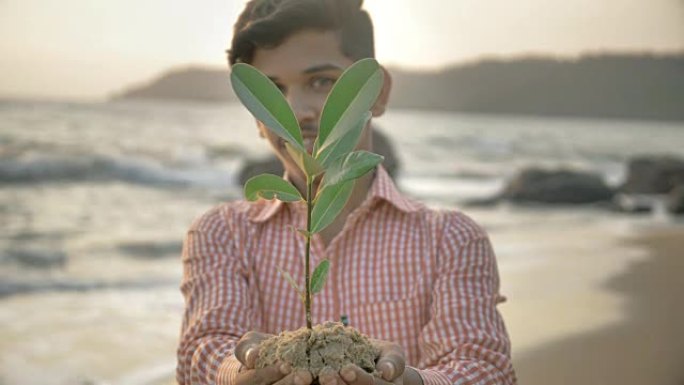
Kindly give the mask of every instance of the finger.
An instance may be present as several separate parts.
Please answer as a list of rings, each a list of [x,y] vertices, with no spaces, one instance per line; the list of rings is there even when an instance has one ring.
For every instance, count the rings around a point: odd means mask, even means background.
[[[386,359],[382,361],[378,361],[378,364],[375,366],[380,373],[382,378],[388,381],[392,381],[395,377],[396,371],[397,373],[396,366],[392,360]]]
[[[236,384],[265,385],[269,385],[280,380],[288,374],[283,371],[282,365],[273,365],[259,369],[251,369],[239,372],[236,378]]]
[[[305,370],[297,369],[272,385],[309,385],[313,382],[313,378],[309,371]]]
[[[345,385],[345,381],[340,377],[339,373],[331,369],[327,368],[322,371],[319,375],[319,383],[322,385]]]
[[[309,370],[297,369],[294,374],[295,375],[294,380],[294,385],[310,385],[313,381],[313,377]]]
[[[370,373],[369,373],[355,365],[350,364],[344,366],[340,371],[340,377],[345,381],[347,385],[373,385],[375,381],[375,377]]]
[[[392,381],[401,375],[405,369],[405,359],[404,352],[400,345],[392,343],[381,342],[378,347],[380,348],[380,355],[375,368],[381,373],[383,379],[387,381]]]
[[[261,342],[271,337],[271,335],[253,331],[251,331],[244,334],[235,347],[235,356],[246,368],[251,369],[255,367],[255,362],[259,355],[259,350],[257,349]]]
[[[236,358],[247,368],[252,369],[256,368],[256,362],[259,355],[259,347],[257,343],[253,343],[246,346],[241,352],[242,354],[242,358],[236,354]]]

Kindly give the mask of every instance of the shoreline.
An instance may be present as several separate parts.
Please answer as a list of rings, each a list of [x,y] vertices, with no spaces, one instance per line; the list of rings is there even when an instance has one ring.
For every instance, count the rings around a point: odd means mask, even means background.
[[[645,248],[649,254],[648,258],[630,261],[625,271],[608,278],[601,287],[618,295],[623,299],[623,316],[620,321],[586,332],[557,339],[514,355],[513,362],[521,384],[579,384],[590,385],[621,384],[684,385],[684,335],[681,331],[684,320],[684,265],[684,228],[673,228],[646,230],[641,234],[628,236],[621,240],[630,247]]]

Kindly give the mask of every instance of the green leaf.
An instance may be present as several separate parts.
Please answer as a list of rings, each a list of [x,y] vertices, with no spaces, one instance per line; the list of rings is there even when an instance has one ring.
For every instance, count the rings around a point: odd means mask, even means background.
[[[350,196],[354,186],[354,180],[334,185],[325,186],[318,195],[312,212],[311,229],[311,233],[317,233],[321,231],[326,227],[332,223],[342,210]]]
[[[335,142],[318,153],[317,159],[321,165],[325,168],[329,167],[331,163],[340,157],[354,150],[356,147],[364,129],[367,123],[370,119],[372,115],[371,112],[366,112],[352,129],[348,131],[345,135]]]
[[[296,282],[290,274],[286,271],[285,271],[278,266],[276,266],[276,267],[278,271],[288,282],[295,290],[299,296],[301,301],[304,302],[305,300],[305,293],[301,290],[300,289]]]
[[[246,199],[250,201],[255,201],[260,198],[263,198],[268,200],[277,199],[286,202],[295,202],[303,199],[299,191],[289,182],[278,176],[270,174],[262,174],[249,179],[245,184],[244,189]]]
[[[311,293],[316,294],[322,290],[327,278],[329,271],[330,265],[330,261],[324,258],[318,265],[313,272],[310,284],[311,284]]]
[[[311,233],[310,233],[304,229],[297,229],[297,233],[306,239],[311,237]]]
[[[358,61],[348,68],[336,82],[327,99],[321,115],[319,133],[316,143],[316,150],[321,151],[342,137],[357,124],[361,116],[372,108],[381,92],[384,80],[384,74],[378,63],[373,59],[369,58]]]
[[[294,113],[282,93],[271,80],[254,67],[244,63],[238,63],[233,66],[231,72],[231,83],[235,93],[247,109],[259,120],[277,135],[293,145],[294,147],[305,151],[301,131]]]
[[[320,174],[324,171],[323,168],[318,161],[311,156],[307,151],[301,151],[297,149],[288,143],[285,143],[286,150],[305,175],[313,178],[314,177]]]
[[[293,225],[287,225],[287,228],[292,231],[292,232],[301,236],[306,239],[307,238],[311,236],[311,234],[304,229],[299,229],[297,228]]]
[[[362,176],[374,168],[383,161],[383,157],[377,154],[366,151],[355,151],[334,161],[329,167],[323,179],[323,186],[338,184],[350,180],[356,179]]]

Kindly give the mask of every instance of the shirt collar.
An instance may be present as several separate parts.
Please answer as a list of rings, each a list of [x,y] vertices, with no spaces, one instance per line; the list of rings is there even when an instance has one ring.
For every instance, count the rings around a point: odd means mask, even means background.
[[[418,212],[423,206],[419,203],[411,200],[406,197],[399,191],[394,182],[382,165],[377,167],[376,176],[371,188],[368,199],[375,201],[382,200],[386,201],[391,204],[399,210],[406,213]]]
[[[377,201],[386,201],[402,212],[409,213],[420,211],[422,205],[405,197],[400,193],[392,179],[382,165],[379,165],[368,196],[362,206],[369,205]],[[249,216],[250,220],[257,223],[263,223],[267,221],[286,206],[284,202],[276,200],[265,200],[261,199],[252,205]]]

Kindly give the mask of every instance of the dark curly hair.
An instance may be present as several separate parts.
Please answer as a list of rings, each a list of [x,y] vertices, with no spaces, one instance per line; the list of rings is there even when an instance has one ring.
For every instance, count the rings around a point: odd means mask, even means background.
[[[372,22],[367,12],[361,8],[364,0],[250,0],[234,25],[234,31],[231,47],[227,50],[228,61],[231,66],[237,62],[251,63],[256,48],[271,48],[276,47],[292,34],[307,29],[326,31],[335,31],[339,33],[342,53],[354,60],[375,56],[373,28]]]

